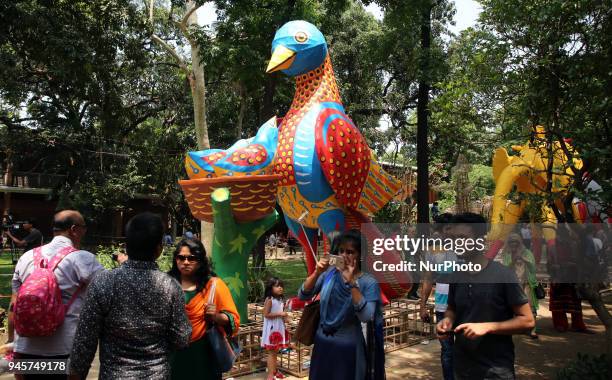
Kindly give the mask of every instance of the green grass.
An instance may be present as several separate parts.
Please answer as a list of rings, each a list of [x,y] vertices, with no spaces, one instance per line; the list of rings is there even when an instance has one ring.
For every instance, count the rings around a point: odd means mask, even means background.
[[[280,278],[284,283],[285,293],[285,297],[288,298],[295,296],[299,288],[307,276],[307,272],[303,260],[297,258],[290,260],[266,260],[266,267],[264,271],[259,273],[249,269],[249,286],[252,288],[249,290],[251,302],[263,302],[263,287],[266,281],[272,276]],[[252,268],[252,263],[249,261],[249,268]]]
[[[12,263],[12,259],[9,251],[4,251],[0,253],[0,295],[3,297],[0,297],[0,307],[7,310],[10,302],[10,298],[12,291],[11,283],[12,277],[14,270],[14,266]]]
[[[268,260],[267,262],[268,268],[273,275],[283,280],[285,287],[285,297],[291,297],[297,295],[297,291],[307,276],[306,266],[302,260],[288,260],[284,261],[274,260]]]

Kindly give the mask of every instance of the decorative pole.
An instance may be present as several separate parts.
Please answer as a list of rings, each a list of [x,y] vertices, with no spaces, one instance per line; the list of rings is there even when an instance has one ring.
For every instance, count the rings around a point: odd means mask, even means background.
[[[236,222],[231,207],[231,196],[228,188],[223,187],[213,191],[211,196],[214,227],[212,257],[216,274],[226,283],[230,290],[242,321],[248,321],[248,278],[247,271],[249,254],[261,236],[279,220],[279,214],[275,211],[256,221],[241,223]]]

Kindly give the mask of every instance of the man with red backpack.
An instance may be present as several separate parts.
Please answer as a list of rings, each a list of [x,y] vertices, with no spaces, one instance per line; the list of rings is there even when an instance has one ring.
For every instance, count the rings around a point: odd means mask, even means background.
[[[17,263],[12,281],[13,292],[9,316],[9,342],[14,341],[14,351],[16,359],[68,359],[81,310],[85,298],[87,285],[103,267],[92,253],[80,249],[81,241],[87,230],[84,219],[78,211],[66,210],[55,214],[53,223],[54,237],[50,243],[26,252]],[[49,375],[54,378],[65,379],[67,375]],[[29,379],[27,374],[23,379]]]

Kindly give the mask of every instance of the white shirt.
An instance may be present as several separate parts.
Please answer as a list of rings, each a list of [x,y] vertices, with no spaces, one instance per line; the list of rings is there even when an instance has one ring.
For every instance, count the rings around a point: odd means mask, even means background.
[[[76,330],[79,316],[86,293],[86,289],[82,289],[66,313],[64,322],[52,336],[44,337],[21,337],[15,332],[14,352],[33,355],[50,356],[68,355],[71,350],[73,338]],[[54,272],[59,286],[61,290],[64,303],[68,303],[72,296],[79,286],[88,284],[96,273],[104,269],[92,253],[82,250],[78,250],[67,255],[58,265]],[[15,295],[33,270],[33,249],[21,256],[16,266],[12,281],[12,290]],[[49,260],[64,247],[73,245],[69,238],[62,236],[56,236],[50,243],[42,247],[42,256]]]

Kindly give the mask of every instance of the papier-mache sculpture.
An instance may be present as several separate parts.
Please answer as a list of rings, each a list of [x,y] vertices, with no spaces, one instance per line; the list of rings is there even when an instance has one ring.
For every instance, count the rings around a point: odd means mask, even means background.
[[[486,256],[494,258],[503,245],[508,235],[525,211],[529,195],[534,195],[546,200],[547,178],[550,169],[552,184],[550,192],[557,195],[555,202],[557,207],[564,213],[566,206],[562,199],[567,196],[576,179],[576,171],[582,169],[583,163],[570,141],[566,140],[564,150],[559,141],[553,141],[550,151],[552,155],[550,161],[545,128],[539,125],[532,128],[530,141],[522,145],[511,146],[517,155],[509,156],[505,148],[497,148],[493,157],[493,177],[496,184],[491,215],[491,230],[488,236],[491,245]],[[557,218],[549,204],[544,201],[540,214],[536,216],[532,215],[532,221],[541,221],[541,228],[532,224],[532,249],[536,257],[540,257],[542,247],[540,243],[542,238],[551,250],[555,242]],[[581,223],[588,221],[607,222],[607,215],[601,211],[601,207],[595,200],[585,202],[573,197],[571,211],[575,221]],[[602,190],[594,180],[589,180],[586,190],[595,193]],[[512,200],[511,195],[514,190],[523,196],[517,200]]]
[[[187,173],[192,180],[181,182],[185,190],[187,181],[193,186],[195,182],[222,181],[210,187],[218,187],[241,178],[241,186],[249,184],[250,192],[246,198],[231,201],[234,218],[238,220],[252,221],[272,211],[273,201],[269,197],[271,188],[276,186],[276,199],[283,211],[286,222],[291,232],[303,246],[309,274],[316,266],[314,249],[317,245],[317,233],[319,229],[327,236],[333,231],[354,228],[361,229],[369,240],[383,236],[370,222],[370,217],[392,199],[400,189],[400,182],[384,171],[362,135],[344,111],[324,37],[314,25],[304,21],[290,21],[277,31],[272,44],[272,56],[267,69],[268,73],[279,71],[296,78],[296,90],[292,104],[277,129],[275,117],[263,125],[254,138],[239,141],[226,151],[215,149],[189,153],[186,162]],[[411,286],[409,274],[399,273],[376,274],[383,292],[389,299],[404,295]],[[211,213],[206,193],[187,197],[194,216],[198,218],[214,218],[217,231],[217,214]],[[221,270],[227,255],[212,250],[217,272],[233,272]],[[402,258],[395,252],[385,252],[380,259],[386,263],[398,263]],[[255,183],[259,177],[266,177],[265,199],[251,189],[259,189]],[[231,192],[233,197],[238,185],[233,185]],[[248,253],[245,249],[242,253],[246,260]]]

